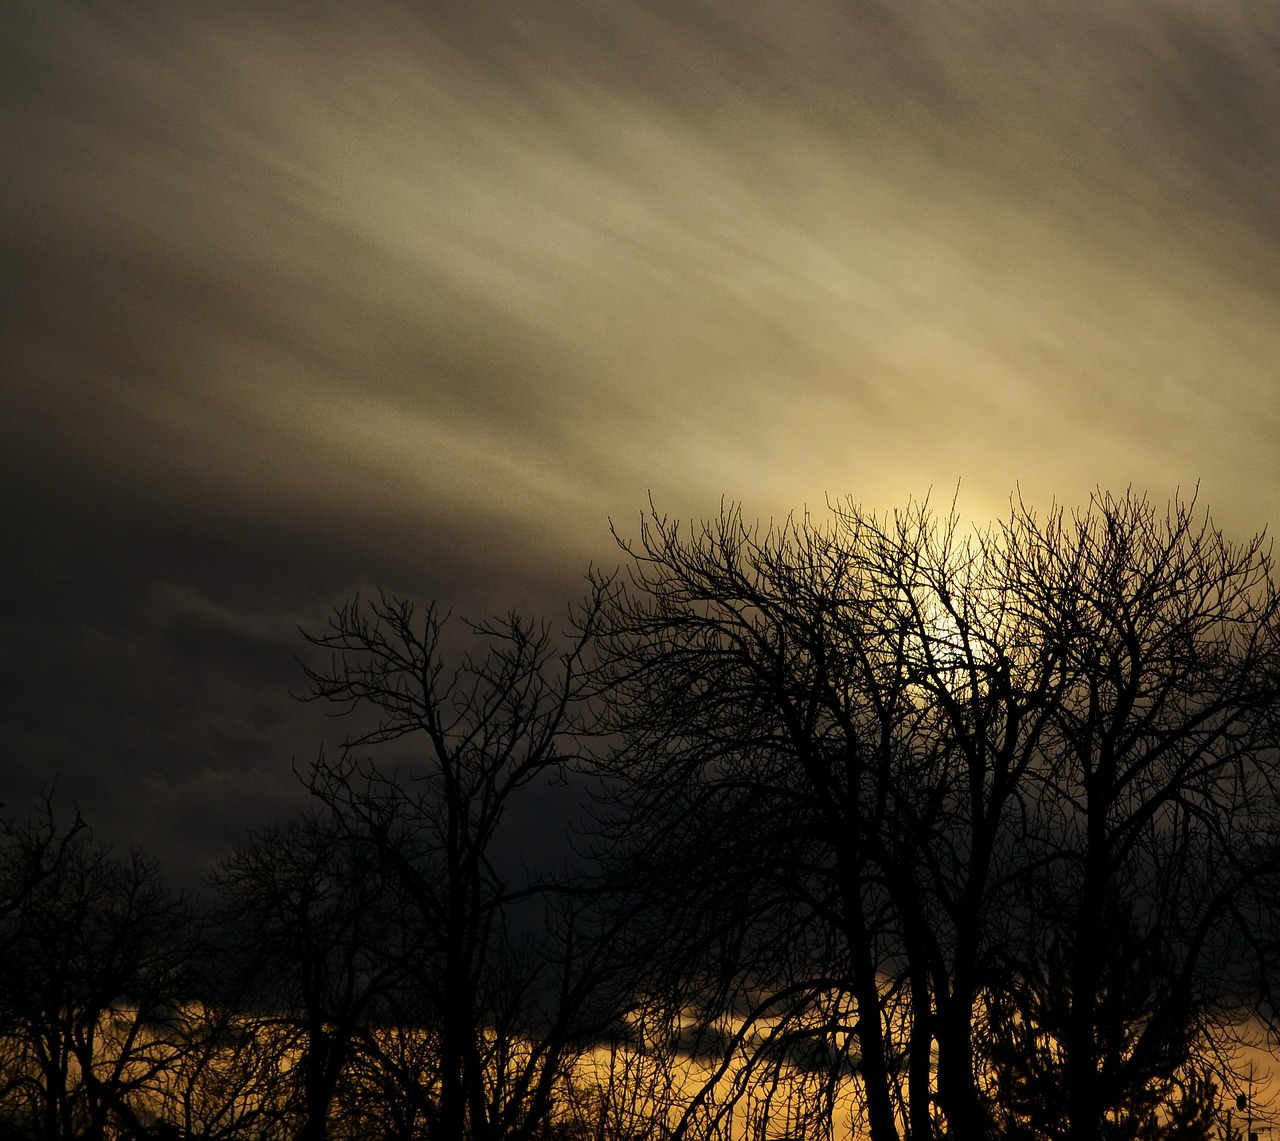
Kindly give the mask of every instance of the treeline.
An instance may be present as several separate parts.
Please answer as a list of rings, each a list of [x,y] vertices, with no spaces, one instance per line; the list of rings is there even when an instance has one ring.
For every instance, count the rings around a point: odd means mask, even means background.
[[[308,814],[249,837],[220,866],[202,905],[166,894],[151,860],[105,852],[79,817],[50,804],[5,825],[0,863],[0,1138],[597,1139],[869,1136],[873,1139],[1220,1139],[1242,1086],[1240,1043],[1270,1035],[1280,963],[1280,596],[1264,540],[1232,545],[1189,503],[1161,509],[1130,493],[1042,517],[1018,502],[1003,523],[976,534],[918,504],[881,519],[848,504],[763,529],[731,510],[692,528],[650,513],[616,573],[596,573],[562,630],[512,616],[472,626],[394,597],[350,601],[314,636],[305,696],[347,711],[353,731],[302,773],[314,801]],[[553,794],[578,818],[573,849],[552,858],[525,847]]]

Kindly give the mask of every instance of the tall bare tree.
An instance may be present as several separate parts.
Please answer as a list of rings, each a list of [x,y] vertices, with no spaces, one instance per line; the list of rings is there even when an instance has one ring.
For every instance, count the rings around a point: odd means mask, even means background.
[[[1027,991],[1052,996],[1035,1021],[1041,1038],[1038,1104],[1048,1110],[1051,1096],[1063,1106],[1036,1126],[1046,1135],[1080,1137],[1149,1135],[1162,1111],[1184,1132],[1204,1117],[1189,1102],[1210,1096],[1209,1082],[1195,1073],[1196,1056],[1212,1028],[1240,1004],[1244,968],[1235,951],[1250,942],[1240,905],[1259,880],[1275,870],[1278,759],[1274,717],[1280,690],[1280,605],[1272,565],[1261,539],[1232,545],[1192,503],[1173,503],[1165,512],[1134,495],[1096,497],[1088,512],[1052,511],[1042,523],[1020,508],[1003,532],[1000,552],[1009,594],[1018,601],[1024,639],[1054,663],[1054,688],[1040,759],[1029,773],[1023,801],[1036,826],[1028,832],[1035,947]],[[1194,1096],[1181,1111],[1151,1103],[1178,1097],[1173,1083]]]
[[[310,773],[309,785],[350,839],[395,876],[420,936],[412,964],[420,1011],[434,1032],[439,1062],[424,1097],[432,1136],[477,1139],[530,1137],[550,1116],[557,1084],[575,1054],[613,1018],[601,985],[609,946],[551,868],[535,873],[506,851],[511,813],[531,790],[557,777],[577,756],[583,697],[582,662],[593,634],[598,596],[581,613],[581,628],[563,648],[548,629],[515,617],[468,627],[474,651],[446,647],[446,617],[430,607],[422,617],[404,600],[381,596],[374,602],[353,601],[335,612],[329,632],[309,639],[331,657],[307,670],[312,696],[373,717],[347,738],[338,757],[321,756]],[[364,749],[392,752],[390,764],[362,754]]]
[[[867,572],[858,520],[838,520],[831,531],[796,522],[762,535],[732,511],[686,538],[675,522],[647,519],[632,555],[629,588],[612,595],[601,634],[600,683],[610,695],[614,729],[625,738],[610,767],[635,790],[617,826],[617,840],[640,868],[639,890],[673,897],[675,937],[660,962],[672,976],[662,981],[714,1027],[728,1017],[738,1025],[722,1043],[721,1066],[785,1064],[785,1051],[743,1051],[752,1042],[811,1036],[833,994],[846,996],[853,1017],[830,1026],[830,1054],[853,1050],[873,1138],[896,1137],[895,1080],[903,1060],[885,1019],[885,968],[900,955],[901,939],[890,912],[891,893],[878,854],[891,809],[887,774],[910,765],[922,711],[906,664],[912,631],[888,615],[893,602]]]
[[[881,520],[841,503],[821,526],[808,517],[762,532],[731,511],[687,534],[673,521],[650,515],[629,553],[629,580],[609,595],[600,635],[599,680],[621,740],[609,770],[632,791],[612,827],[656,896],[677,894],[663,982],[710,1025],[729,1016],[738,1028],[727,1042],[743,1066],[800,1066],[776,1043],[825,1030],[833,1074],[851,1049],[873,1139],[979,1136],[1009,1130],[1056,1135],[1043,1123],[1054,1114],[1073,1138],[1129,1129],[1195,1129],[1210,1087],[1187,1072],[1217,1017],[1242,995],[1223,982],[1239,900],[1269,867],[1275,802],[1278,603],[1272,567],[1261,541],[1233,547],[1186,503],[1161,514],[1139,496],[1099,497],[1075,516],[1055,509],[1044,522],[1017,503],[1003,525],[967,536],[920,505]],[[1005,1067],[996,1030],[1041,1034],[1042,1081]],[[1026,994],[1057,969],[1065,1013],[1022,1004],[1015,1018],[1000,1020],[999,987]],[[1044,1107],[1039,1117],[1009,1111],[1019,1100]]]

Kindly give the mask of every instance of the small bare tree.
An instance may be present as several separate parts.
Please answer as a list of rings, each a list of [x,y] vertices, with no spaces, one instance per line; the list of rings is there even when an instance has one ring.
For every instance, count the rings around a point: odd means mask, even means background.
[[[164,891],[155,863],[137,851],[119,859],[95,841],[77,814],[67,826],[59,825],[47,801],[28,823],[6,825],[0,856],[0,882],[7,884],[7,900],[0,918],[0,1034],[7,1040],[0,1083],[0,1112],[26,1134],[57,1141],[144,1133],[173,1066],[184,1050],[183,1005],[192,996],[190,908]]]
[[[305,1141],[324,1141],[341,1109],[339,1092],[353,1059],[379,1024],[401,1015],[414,936],[404,921],[402,898],[394,872],[323,810],[271,828],[244,841],[213,877],[221,895],[221,941],[237,966],[231,991],[238,1003],[258,1016],[254,1032],[261,1043],[273,1041],[292,1080],[291,1129]]]

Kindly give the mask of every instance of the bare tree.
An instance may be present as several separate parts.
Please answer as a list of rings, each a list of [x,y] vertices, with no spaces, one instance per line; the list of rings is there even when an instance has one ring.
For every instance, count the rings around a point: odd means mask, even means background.
[[[68,827],[58,827],[48,803],[31,823],[7,828],[0,877],[21,887],[0,919],[0,1026],[7,1040],[6,1070],[0,1084],[5,1115],[31,1134],[49,1139],[104,1138],[110,1131],[126,1136],[144,1136],[154,1118],[151,1106],[182,1048],[182,1005],[193,993],[189,972],[191,921],[189,907],[163,890],[154,862],[137,852],[118,859],[95,841],[77,816]]]
[[[293,1080],[294,1100],[291,1116],[298,1138],[324,1141],[340,1109],[339,1089],[354,1057],[378,1025],[405,1014],[401,1003],[415,951],[413,931],[406,923],[395,873],[363,845],[353,841],[341,824],[322,810],[249,837],[221,867],[213,879],[221,894],[222,942],[239,964],[240,978],[231,990],[237,1002],[259,1016],[252,1031],[257,1042],[274,1041]]]
[[[796,522],[761,535],[732,511],[685,539],[676,523],[655,517],[646,521],[632,559],[629,589],[612,595],[601,635],[600,685],[611,695],[612,727],[625,738],[610,767],[633,791],[612,837],[639,870],[637,888],[667,902],[673,936],[668,953],[655,963],[668,971],[664,981],[709,1029],[729,1018],[734,1025],[713,1081],[739,1066],[781,1065],[785,1055],[750,1049],[752,1042],[779,1040],[778,1020],[802,1029],[834,994],[847,996],[854,1016],[831,1031],[831,1056],[853,1049],[873,1138],[896,1137],[895,1077],[902,1060],[885,1022],[885,975],[902,946],[890,912],[891,894],[877,856],[890,809],[888,775],[910,755],[921,713],[906,665],[911,630],[885,617],[890,601],[867,571],[858,519],[839,519],[831,531]]]
[[[45,791],[31,814],[24,819],[10,817],[0,820],[0,917],[4,942],[0,942],[0,954],[6,953],[19,933],[16,917],[40,882],[58,867],[68,848],[87,827],[78,811],[74,811],[71,823],[63,825],[59,822],[52,791]]]
[[[468,627],[476,653],[445,651],[446,618],[431,607],[421,619],[407,601],[380,596],[376,602],[353,601],[336,612],[329,632],[309,639],[331,655],[328,662],[307,669],[311,697],[374,714],[373,723],[347,737],[337,758],[321,756],[310,773],[309,786],[352,840],[396,877],[420,936],[412,963],[418,1008],[438,1050],[437,1067],[422,1099],[431,1134],[453,1138],[527,1138],[550,1117],[557,1084],[577,1051],[612,1018],[599,985],[609,947],[593,928],[587,912],[548,870],[535,874],[502,849],[508,841],[508,815],[528,789],[557,777],[577,757],[583,658],[591,639],[599,598],[586,605],[576,637],[562,650],[548,630],[515,618]],[[360,756],[365,749],[398,750],[399,767]]]
[[[1086,513],[1052,512],[1042,523],[1020,508],[1002,534],[1001,560],[1025,640],[1054,662],[1054,693],[1039,762],[1028,775],[1024,802],[1036,825],[1027,835],[1035,946],[1022,981],[1031,995],[1051,977],[1052,1000],[1034,1021],[1042,1038],[1039,1105],[1061,1104],[1045,1134],[1077,1137],[1150,1135],[1161,1107],[1184,1133],[1205,1116],[1191,1104],[1175,1113],[1180,1090],[1205,1100],[1212,1092],[1195,1064],[1216,1026],[1247,1000],[1237,948],[1248,945],[1250,932],[1240,930],[1241,902],[1259,878],[1275,869],[1277,749],[1273,723],[1280,689],[1280,605],[1270,560],[1260,539],[1231,545],[1191,503],[1174,503],[1163,513],[1142,498],[1097,496]]]
[[[1099,496],[1077,516],[1055,509],[1043,523],[1019,503],[1002,526],[963,537],[956,522],[916,505],[883,521],[842,503],[822,526],[807,518],[761,532],[732,511],[688,534],[668,519],[650,515],[629,553],[629,581],[607,597],[598,680],[621,739],[609,771],[626,785],[609,834],[639,869],[636,890],[665,901],[673,941],[654,974],[709,1026],[728,1017],[737,1028],[725,1045],[745,1068],[797,1066],[777,1043],[809,1040],[824,1026],[833,1075],[851,1057],[874,1141],[1038,1129],[1054,1113],[1076,1138],[1127,1128],[1195,1129],[1210,1087],[1187,1069],[1231,1007],[1247,998],[1230,966],[1230,926],[1273,854],[1278,605],[1271,564],[1259,540],[1235,548],[1184,503],[1161,516],[1142,498]],[[1066,1005],[1061,1016],[1027,1002],[1002,1021],[1000,1006],[1056,971]],[[999,1037],[1012,1029],[1041,1036],[1042,1073],[1009,1068]],[[1045,1109],[1038,1120],[1009,1108],[1034,1102]]]
[[[175,1141],[183,1137],[215,1141],[281,1141],[298,1136],[296,1067],[290,1067],[291,1051],[297,1047],[298,1033],[275,1014],[265,1015],[246,1005],[231,1005],[225,984],[208,986],[208,979],[199,999],[183,1006],[179,1049],[149,1102],[159,1120],[151,1132],[157,1141]],[[225,956],[226,942],[214,938],[205,940],[204,949]]]

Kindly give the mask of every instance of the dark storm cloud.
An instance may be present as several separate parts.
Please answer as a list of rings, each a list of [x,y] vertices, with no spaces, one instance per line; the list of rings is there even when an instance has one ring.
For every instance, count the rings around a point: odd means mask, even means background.
[[[465,609],[555,609],[590,558],[611,560],[605,518],[632,519],[650,487],[666,510],[706,514],[727,494],[766,514],[847,492],[877,506],[962,480],[962,505],[979,518],[998,510],[1016,481],[1033,501],[1133,482],[1161,497],[1198,480],[1223,523],[1249,531],[1280,517],[1275,370],[1280,357],[1280,12],[1266,3],[779,3],[478,3],[54,5],[18,0],[0,15],[0,328],[7,354],[1,458],[15,549],[0,696],[8,702],[2,797],[17,802],[52,772],[132,830],[165,813],[169,848],[203,829],[212,852],[235,822],[292,797],[291,753],[309,756],[321,730],[287,702],[296,634],[350,589],[377,584],[459,600]]]

